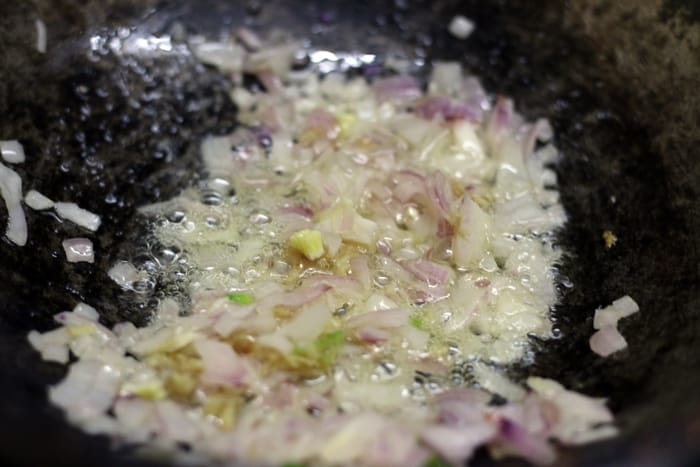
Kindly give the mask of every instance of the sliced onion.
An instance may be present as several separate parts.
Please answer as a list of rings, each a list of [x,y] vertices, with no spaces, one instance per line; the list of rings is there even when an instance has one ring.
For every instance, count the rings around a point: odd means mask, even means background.
[[[488,234],[490,226],[490,220],[488,216],[469,196],[465,195],[462,199],[459,209],[459,225],[458,230],[453,239],[452,247],[453,253],[453,260],[457,266],[463,267],[467,267],[481,259],[485,246],[488,242]]]
[[[639,311],[639,305],[629,296],[624,296],[614,301],[611,305],[602,309],[597,309],[595,312],[593,325],[595,329],[601,329],[606,326],[616,326],[619,320],[635,313]]]
[[[418,82],[415,78],[408,76],[397,76],[395,77],[380,79],[375,82],[373,87],[379,101],[408,102],[416,99],[420,97],[422,93]]]
[[[236,35],[239,41],[245,46],[247,50],[253,52],[258,50],[262,48],[262,42],[260,38],[253,31],[249,29],[244,27],[239,29]]]
[[[437,215],[446,220],[450,215],[450,211],[455,201],[454,195],[451,189],[449,181],[441,171],[433,171],[426,179],[426,189],[433,208]]]
[[[553,136],[553,131],[548,120],[544,119],[538,119],[535,123],[531,125],[523,140],[522,152],[525,159],[529,158],[533,153],[537,140],[544,143],[551,140]]]
[[[204,43],[189,45],[197,59],[204,63],[215,66],[223,70],[232,72],[242,70],[246,56],[245,51],[241,46],[231,43]]]
[[[319,301],[306,306],[301,310],[289,321],[280,327],[280,331],[285,335],[297,342],[312,341],[318,337],[326,326],[331,320],[332,316],[330,308],[326,303]]]
[[[28,335],[28,340],[34,349],[40,352],[43,360],[48,361],[52,361],[64,364],[69,361],[69,356],[68,343],[70,338],[65,328],[62,327],[42,334],[32,330]]]
[[[234,387],[241,387],[247,385],[250,381],[251,376],[249,368],[244,359],[236,354],[230,345],[218,341],[200,339],[194,341],[194,347],[202,359],[204,367],[200,377],[204,384]]]
[[[452,99],[442,96],[431,96],[421,101],[414,109],[416,115],[428,120],[432,120],[437,117],[440,117],[448,122],[460,120],[465,120],[474,121],[479,120],[482,112],[481,109],[466,102],[457,102]]]
[[[589,340],[589,344],[592,351],[601,356],[606,357],[627,347],[627,343],[625,339],[615,326],[608,325],[602,327],[591,336]]]
[[[130,263],[126,261],[119,261],[110,268],[108,272],[108,276],[121,287],[124,289],[131,289],[134,282],[141,280],[147,277],[146,273],[137,269]]]
[[[435,426],[429,427],[421,432],[421,438],[428,446],[436,451],[442,458],[455,465],[461,465],[471,458],[476,449],[491,439],[496,434],[496,429],[494,425],[484,421],[479,423],[475,423],[457,429],[445,426]]]
[[[4,160],[9,163],[16,164],[25,162],[25,154],[23,146],[16,140],[7,140],[5,141],[0,141],[0,152],[3,159]]]
[[[94,251],[92,242],[86,238],[72,238],[63,241],[62,244],[68,262],[83,262],[94,263]]]
[[[395,197],[400,201],[406,203],[418,195],[425,194],[427,195],[427,188],[425,182],[425,177],[422,175],[410,170],[403,170],[394,174],[393,178],[395,185],[393,192]]]
[[[101,217],[93,213],[80,207],[76,203],[57,202],[54,206],[57,214],[62,218],[70,221],[80,226],[92,231],[95,231],[99,229],[101,222]]]
[[[35,210],[43,210],[52,208],[54,206],[54,202],[50,199],[41,193],[34,190],[30,190],[25,194],[24,202],[31,208]]]
[[[417,278],[430,284],[444,284],[448,282],[452,275],[452,269],[448,266],[423,259],[407,261],[402,263],[402,266],[412,273]]]
[[[563,443],[572,444],[579,444],[588,439],[600,438],[614,434],[616,430],[610,430],[609,424],[613,422],[613,417],[603,400],[591,398],[575,392],[566,390],[559,384],[552,380],[532,377],[527,379],[527,384],[541,397],[558,408],[558,419],[551,429],[551,435]]]
[[[350,264],[352,275],[362,286],[364,290],[368,290],[370,288],[371,284],[370,270],[368,262],[368,258],[365,256],[357,256],[350,259]]]
[[[448,390],[436,396],[434,402],[438,409],[439,419],[440,424],[450,427],[458,428],[480,423],[483,419],[484,410],[491,398],[489,394],[482,390],[466,388],[457,388]]]
[[[7,209],[9,218],[6,233],[8,239],[17,245],[22,246],[26,244],[28,235],[25,215],[21,205],[22,193],[22,182],[20,177],[14,170],[10,169],[4,165],[0,163],[0,193],[4,199]]]
[[[335,117],[327,111],[321,108],[316,108],[311,111],[307,117],[305,125],[304,124],[305,131],[317,131],[324,137],[329,138],[333,138],[337,132],[337,121]]]
[[[71,420],[78,421],[86,421],[92,418],[100,416],[111,407],[112,403],[118,392],[121,381],[121,374],[119,370],[96,360],[85,359],[77,362],[70,366],[67,377],[57,385],[50,388],[49,393],[49,399],[58,406],[64,409]]]
[[[392,337],[392,333],[384,329],[372,326],[366,326],[356,330],[355,334],[357,338],[364,342],[368,344],[379,344],[387,341]]]
[[[79,302],[72,311],[75,314],[89,320],[96,322],[99,320],[99,314],[95,308],[83,302]]]
[[[523,458],[537,465],[548,465],[554,462],[556,455],[554,448],[550,445],[545,437],[532,434],[524,427],[513,421],[503,418],[498,422],[498,439],[496,443],[498,455],[515,455]]]
[[[400,309],[382,310],[369,312],[350,318],[345,324],[350,328],[358,328],[369,327],[369,326],[381,329],[389,329],[402,326],[408,322],[409,311],[404,309]]]
[[[159,420],[159,425],[162,431],[160,433],[163,438],[180,442],[191,443],[195,441],[200,437],[200,433],[193,421],[188,415],[185,410],[173,401],[165,400],[155,402],[156,415]]]
[[[150,401],[143,400],[138,398],[122,398],[117,400],[113,407],[114,413],[122,429],[120,433],[130,441],[135,442],[145,442],[149,440],[153,434],[161,430],[154,403]]]
[[[258,310],[270,310],[277,306],[282,306],[291,309],[298,308],[314,300],[322,295],[333,287],[325,283],[317,283],[307,287],[301,287],[292,291],[273,294],[269,295],[261,300],[257,306]]]

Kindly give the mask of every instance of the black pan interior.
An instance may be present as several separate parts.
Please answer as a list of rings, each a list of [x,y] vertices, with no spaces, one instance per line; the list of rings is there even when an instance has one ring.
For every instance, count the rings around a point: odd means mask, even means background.
[[[609,398],[623,432],[620,438],[586,448],[565,450],[560,465],[690,465],[697,460],[700,431],[700,312],[698,236],[700,232],[700,157],[698,153],[700,30],[695,19],[700,12],[693,2],[671,1],[436,1],[320,2],[207,0],[203,2],[58,0],[0,4],[0,139],[21,139],[29,158],[18,170],[26,185],[59,200],[71,200],[104,215],[103,227],[94,239],[99,254],[95,265],[64,263],[60,240],[82,233],[48,214],[29,212],[30,241],[24,249],[0,241],[0,460],[21,465],[151,465],[122,449],[112,452],[106,439],[90,437],[67,425],[59,412],[46,403],[46,386],[60,380],[65,369],[41,361],[25,342],[28,330],[52,328],[52,315],[83,299],[99,308],[107,325],[125,319],[143,323],[154,303],[150,297],[123,294],[104,273],[115,259],[127,257],[137,263],[148,259],[137,250],[144,229],[134,207],[169,197],[196,180],[198,140],[209,133],[225,134],[235,126],[235,109],[226,96],[227,78],[181,54],[118,55],[109,50],[109,41],[150,34],[161,36],[182,31],[214,37],[243,23],[259,31],[280,26],[320,47],[379,54],[398,53],[429,60],[456,59],[481,78],[491,93],[513,96],[519,109],[529,117],[547,116],[552,121],[563,157],[557,168],[563,201],[571,220],[558,238],[570,253],[560,267],[574,288],[562,287],[562,301],[554,313],[561,339],[539,344],[534,364],[511,369],[515,376],[531,373],[554,378],[574,389]],[[594,309],[628,293],[640,303],[643,312],[620,325],[629,342],[629,350],[603,361],[587,349]],[[444,28],[458,11],[477,21],[477,32],[467,41],[454,40]],[[49,54],[35,51],[34,21],[41,16],[49,30]],[[600,235],[609,228],[620,238],[616,246],[606,250]],[[476,462],[491,464],[483,454]]]

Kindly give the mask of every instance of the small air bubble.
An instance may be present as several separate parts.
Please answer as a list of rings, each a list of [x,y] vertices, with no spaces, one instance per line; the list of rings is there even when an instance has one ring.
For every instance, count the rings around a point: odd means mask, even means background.
[[[375,275],[374,280],[375,285],[382,287],[386,285],[390,282],[390,278],[386,275],[380,272]]]
[[[170,248],[165,248],[161,250],[160,254],[160,258],[161,262],[166,263],[170,263],[174,262],[177,258],[178,254],[174,249]]]
[[[221,226],[223,222],[221,218],[219,216],[215,215],[209,215],[205,217],[205,221],[206,225],[212,228],[215,228]]]
[[[267,212],[260,210],[253,210],[249,216],[249,221],[256,225],[260,225],[270,223],[272,219]]]
[[[155,284],[153,281],[146,279],[135,281],[132,285],[133,290],[137,293],[141,294],[145,294],[153,290],[155,286]]]
[[[221,204],[223,200],[221,194],[214,190],[205,190],[202,194],[202,202],[206,205],[213,206],[217,206]]]
[[[167,220],[170,222],[175,223],[179,223],[184,220],[185,216],[185,212],[178,210],[174,210],[176,211],[173,211],[167,215]]]

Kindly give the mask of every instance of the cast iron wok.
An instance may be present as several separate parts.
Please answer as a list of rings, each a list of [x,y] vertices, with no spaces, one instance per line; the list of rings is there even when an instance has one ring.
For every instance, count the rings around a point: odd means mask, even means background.
[[[64,367],[42,362],[25,342],[28,330],[52,328],[52,315],[83,300],[99,308],[105,325],[126,319],[142,324],[153,305],[153,295],[122,294],[104,273],[116,258],[128,257],[137,263],[149,260],[141,251],[143,224],[134,207],[169,197],[196,180],[200,167],[195,153],[201,136],[229,132],[235,125],[235,109],[226,96],[227,78],[196,63],[185,54],[149,51],[148,46],[132,54],[116,54],[110,50],[110,40],[173,34],[202,33],[212,38],[243,23],[261,31],[279,25],[301,37],[309,37],[315,47],[380,54],[399,52],[414,58],[460,60],[468,70],[480,76],[491,93],[513,96],[520,110],[530,117],[550,117],[564,158],[556,168],[570,221],[558,239],[570,253],[560,267],[574,287],[564,287],[554,318],[560,339],[536,345],[535,363],[510,369],[514,377],[530,373],[557,379],[565,385],[591,395],[609,397],[623,433],[619,438],[578,449],[562,449],[560,465],[694,465],[700,458],[700,295],[698,238],[700,231],[699,81],[700,63],[698,9],[694,2],[652,0],[488,1],[262,2],[193,2],[49,0],[0,3],[0,139],[20,139],[28,153],[27,163],[18,167],[26,189],[35,188],[58,200],[71,200],[103,215],[103,228],[93,237],[98,254],[96,264],[66,264],[60,244],[63,238],[86,234],[46,213],[28,212],[29,244],[22,248],[0,241],[0,461],[5,465],[153,465],[158,461],[139,458],[126,448],[113,451],[107,438],[89,436],[68,425],[60,412],[46,402],[46,387],[63,377]],[[630,349],[608,359],[597,358],[587,347],[593,309],[627,293],[640,303],[642,312],[620,325]],[[479,26],[469,41],[457,41],[444,31],[448,20],[458,11],[474,19]],[[35,51],[34,19],[40,17],[48,25],[48,54]],[[610,228],[620,239],[612,249],[605,249],[600,234]],[[475,464],[491,465],[487,455],[479,452]]]

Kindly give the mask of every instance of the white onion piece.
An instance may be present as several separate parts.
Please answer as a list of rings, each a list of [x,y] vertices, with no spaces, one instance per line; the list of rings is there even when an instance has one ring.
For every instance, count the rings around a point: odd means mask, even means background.
[[[96,360],[88,359],[83,359],[71,365],[67,377],[58,384],[49,389],[49,399],[58,406],[64,409],[71,420],[78,421],[85,421],[103,414],[111,405],[118,392],[121,381],[121,374],[119,370]]]
[[[373,311],[352,317],[346,323],[347,326],[351,328],[362,328],[371,326],[382,329],[387,329],[400,327],[408,322],[409,312],[408,310],[398,308],[396,309]]]
[[[321,301],[317,301],[308,305],[298,312],[295,317],[280,328],[281,332],[288,337],[296,341],[311,341],[320,335],[324,327],[332,318],[331,312],[327,304]]]
[[[353,418],[328,439],[320,451],[320,457],[323,463],[332,465],[345,464],[349,465],[355,464],[359,461],[365,450],[372,442],[378,438],[382,430],[387,428],[380,415],[373,413],[363,413]]]
[[[99,314],[95,308],[89,305],[82,302],[79,302],[72,311],[75,314],[85,318],[92,321],[97,322],[99,319]]]
[[[245,46],[247,50],[252,51],[256,51],[262,48],[262,42],[260,38],[251,30],[247,28],[240,28],[237,32],[236,36],[239,41]]]
[[[35,210],[43,210],[52,208],[54,206],[54,202],[50,199],[41,193],[35,190],[30,190],[25,194],[24,201],[26,205]]]
[[[230,346],[222,342],[211,340],[200,340],[194,341],[194,347],[201,357],[204,365],[204,369],[200,377],[204,384],[236,387],[245,386],[249,381],[250,375],[250,371],[244,359],[237,355]]]
[[[23,147],[19,141],[15,140],[7,140],[5,141],[0,141],[0,150],[2,157],[6,162],[16,164],[25,162],[25,153]]]
[[[156,413],[159,420],[159,426],[162,430],[160,434],[167,439],[183,442],[192,442],[198,439],[200,435],[196,425],[193,422],[184,409],[174,402],[169,400],[164,400],[155,402]]]
[[[588,397],[573,391],[568,391],[560,384],[552,380],[530,376],[527,380],[528,386],[534,390],[536,394],[555,405],[559,411],[559,421],[552,428],[552,436],[564,443],[571,444],[581,444],[587,439],[597,436],[601,438],[605,435],[611,436],[617,432],[608,425],[613,422],[613,416],[606,406],[604,400]]]
[[[57,329],[43,333],[39,333],[31,330],[27,337],[29,342],[35,350],[40,352],[43,360],[48,361],[52,361],[64,364],[69,361],[69,356],[68,343],[70,339],[66,328],[62,327]]]
[[[154,403],[137,398],[121,398],[115,403],[113,409],[116,417],[122,429],[122,433],[131,441],[138,442],[145,442],[150,438],[151,434],[158,431],[158,420]]]
[[[616,300],[610,305],[604,308],[595,310],[595,312],[593,325],[595,329],[601,329],[606,326],[616,326],[619,320],[629,316],[639,311],[639,306],[630,296],[626,295]]]
[[[449,32],[455,37],[463,40],[470,36],[474,30],[475,26],[473,22],[467,18],[461,15],[456,15],[458,16],[453,17],[448,27]]]
[[[94,263],[94,251],[92,242],[86,238],[73,238],[62,241],[62,245],[68,262],[83,262]]]
[[[500,395],[510,401],[517,401],[522,400],[525,395],[525,390],[520,386],[514,383],[507,377],[492,367],[480,362],[476,362],[472,365],[474,376],[482,388],[487,390],[492,393]]]
[[[496,427],[492,424],[483,422],[481,423],[474,423],[463,427],[457,428],[442,426],[434,426],[426,428],[421,434],[422,440],[442,457],[453,465],[462,465],[465,461],[471,457],[476,448],[477,448],[489,440],[496,434]]]
[[[44,22],[40,19],[35,19],[36,37],[36,48],[38,52],[42,53],[46,53],[47,49],[47,30]]]
[[[121,287],[124,289],[131,289],[134,282],[147,278],[147,273],[138,270],[130,263],[126,261],[119,261],[110,268],[108,272],[108,276]]]
[[[434,92],[444,92],[450,95],[456,94],[463,84],[462,68],[460,63],[456,62],[437,62],[433,64],[430,82],[430,89]]]
[[[212,43],[207,42],[198,44],[189,44],[196,58],[204,63],[215,66],[225,71],[239,71],[243,69],[246,52],[241,46],[231,43]]]
[[[591,350],[602,357],[606,357],[627,347],[627,343],[624,337],[620,333],[616,327],[611,325],[607,325],[595,332],[589,339],[589,343]]]
[[[498,440],[495,446],[497,455],[500,456],[512,454],[522,457],[536,465],[548,465],[554,462],[556,458],[556,453],[552,445],[550,445],[546,437],[529,427],[503,417],[499,422],[499,435]]]
[[[10,169],[4,165],[0,163],[0,193],[5,201],[9,217],[6,233],[7,238],[14,243],[20,246],[24,246],[27,241],[27,225],[25,215],[21,205],[22,193],[22,181],[20,177],[14,170]]]
[[[57,214],[62,218],[70,221],[80,226],[92,231],[97,231],[101,223],[101,217],[89,211],[79,207],[78,204],[66,202],[58,202],[54,206]]]
[[[358,256],[351,259],[350,263],[352,275],[362,286],[364,290],[368,290],[371,285],[371,279],[369,266],[368,262],[368,258],[365,256]]]
[[[452,241],[452,247],[454,254],[453,259],[456,265],[462,267],[466,267],[480,260],[488,242],[488,232],[490,228],[490,217],[468,196],[464,196],[461,202],[459,210],[459,227]]]

